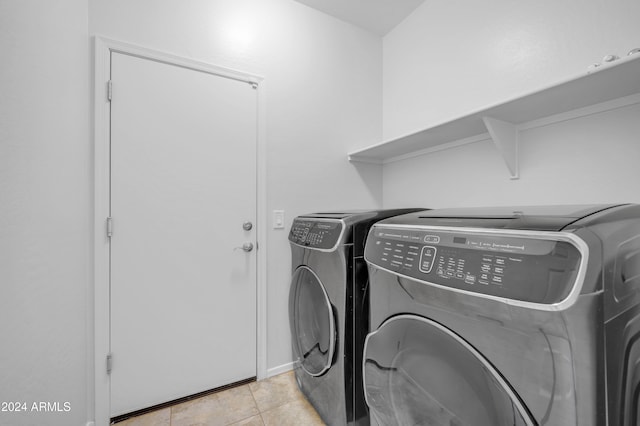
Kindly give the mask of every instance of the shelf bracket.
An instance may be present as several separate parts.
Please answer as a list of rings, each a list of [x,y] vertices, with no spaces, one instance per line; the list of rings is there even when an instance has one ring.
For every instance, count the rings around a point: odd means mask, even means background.
[[[484,116],[482,119],[494,143],[502,155],[511,176],[514,180],[519,178],[518,149],[518,130],[517,126],[511,123]]]

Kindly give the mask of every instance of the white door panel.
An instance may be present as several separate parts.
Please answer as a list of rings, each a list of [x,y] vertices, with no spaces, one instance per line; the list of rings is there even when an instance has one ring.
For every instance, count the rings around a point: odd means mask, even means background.
[[[113,356],[111,379],[111,415],[115,416],[213,388],[256,375],[256,251],[233,250],[246,242],[255,243],[256,228],[245,232],[242,223],[256,220],[256,91],[247,83],[195,70],[113,52],[111,62],[113,89],[111,112],[111,215],[113,219],[113,235],[111,239],[111,349]]]

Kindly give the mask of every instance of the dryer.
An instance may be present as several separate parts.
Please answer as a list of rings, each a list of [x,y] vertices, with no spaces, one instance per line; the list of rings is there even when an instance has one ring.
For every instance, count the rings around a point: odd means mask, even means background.
[[[511,207],[433,210],[405,215],[379,222],[370,229],[365,251],[370,277],[370,332],[366,339],[362,364],[365,396],[374,425],[515,426],[547,425],[552,426],[635,426],[639,425],[640,383],[640,205],[590,205],[584,206]]]
[[[363,257],[365,240],[371,225],[381,219],[422,209],[395,209],[397,210],[352,211],[332,213],[318,213],[300,216],[294,219],[289,235],[292,257],[292,277],[289,300],[289,313],[295,375],[299,388],[316,409],[323,420],[330,425],[369,425],[369,419],[362,388],[361,368],[363,343],[368,329],[367,269]]]

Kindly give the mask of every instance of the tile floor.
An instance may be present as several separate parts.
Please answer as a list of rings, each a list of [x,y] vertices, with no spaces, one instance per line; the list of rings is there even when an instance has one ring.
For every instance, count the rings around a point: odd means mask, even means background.
[[[267,426],[273,425],[282,426],[320,426],[325,425],[314,409],[299,390],[295,381],[294,373],[290,371],[259,382],[254,382],[152,412],[117,423],[117,426]]]

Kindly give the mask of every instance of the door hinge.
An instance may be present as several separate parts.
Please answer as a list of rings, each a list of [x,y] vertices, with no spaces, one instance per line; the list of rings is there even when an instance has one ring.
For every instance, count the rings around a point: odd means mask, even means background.
[[[113,231],[112,217],[107,217],[106,222],[106,229],[107,237],[112,237]]]
[[[113,91],[113,87],[112,80],[109,80],[107,83],[107,100],[110,102],[112,99]]]
[[[106,370],[107,374],[110,374],[112,370],[112,353],[108,353],[106,357]]]

